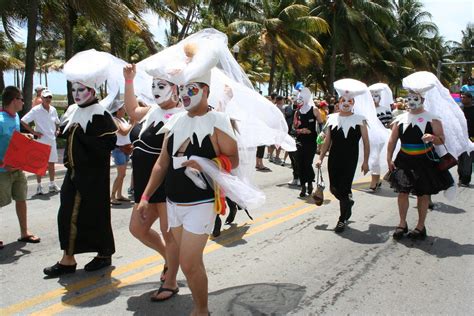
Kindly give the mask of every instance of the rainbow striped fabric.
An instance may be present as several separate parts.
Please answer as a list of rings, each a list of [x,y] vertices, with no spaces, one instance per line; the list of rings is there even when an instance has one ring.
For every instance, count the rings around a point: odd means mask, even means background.
[[[432,150],[433,148],[432,144],[423,144],[425,143],[417,144],[410,144],[402,143],[401,148],[400,150],[404,153],[408,155],[421,155],[426,153]]]

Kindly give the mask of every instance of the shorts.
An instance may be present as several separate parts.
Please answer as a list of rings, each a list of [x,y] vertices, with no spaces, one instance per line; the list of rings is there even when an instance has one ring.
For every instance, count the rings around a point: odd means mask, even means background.
[[[58,157],[56,140],[45,139],[44,137],[43,137],[36,140],[40,143],[46,144],[51,146],[51,150],[48,162],[51,163],[57,163],[58,161]]]
[[[123,152],[118,148],[116,148],[112,151],[112,155],[114,162],[115,165],[125,165],[130,159],[130,155],[128,155]]]
[[[182,226],[187,231],[199,235],[206,234],[210,235],[214,228],[216,214],[214,210],[214,199],[197,202],[185,203],[176,203],[167,199],[168,229]]]
[[[27,180],[24,172],[20,170],[12,171],[0,172],[0,207],[3,207],[11,203],[12,199],[16,201],[26,201],[27,195]]]

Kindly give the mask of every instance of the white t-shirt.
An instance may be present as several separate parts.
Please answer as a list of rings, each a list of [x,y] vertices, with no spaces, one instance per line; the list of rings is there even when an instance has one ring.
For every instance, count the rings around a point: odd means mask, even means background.
[[[46,141],[54,141],[56,138],[56,125],[60,123],[56,109],[51,105],[48,112],[41,104],[32,108],[26,115],[21,118],[22,121],[28,124],[34,121],[35,127],[35,131],[44,134],[39,140]]]

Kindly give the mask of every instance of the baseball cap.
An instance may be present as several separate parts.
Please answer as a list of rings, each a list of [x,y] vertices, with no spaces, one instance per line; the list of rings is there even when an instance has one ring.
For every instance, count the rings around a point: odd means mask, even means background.
[[[51,91],[47,89],[44,89],[41,95],[41,97],[50,97],[48,96],[52,97],[53,95]]]
[[[41,85],[37,85],[34,90],[37,92],[38,92],[45,89],[45,87]]]

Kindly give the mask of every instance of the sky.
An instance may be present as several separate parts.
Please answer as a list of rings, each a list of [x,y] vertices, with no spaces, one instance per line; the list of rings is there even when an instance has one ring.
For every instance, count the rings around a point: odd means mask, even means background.
[[[441,35],[447,40],[461,41],[462,36],[461,31],[466,29],[467,24],[474,21],[474,0],[421,0],[426,10],[431,13],[433,22],[437,25]],[[161,22],[155,14],[146,14],[145,19],[148,23],[150,30],[155,37],[155,40],[164,43],[164,30],[167,26],[161,19]],[[53,94],[66,94],[66,85],[64,75],[61,73],[54,72],[49,74],[48,79],[48,85]],[[5,72],[5,77],[6,85],[11,85],[14,83],[13,72]],[[19,29],[17,40],[26,42],[26,29]],[[40,84],[39,76],[35,75],[33,87]]]

